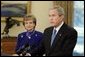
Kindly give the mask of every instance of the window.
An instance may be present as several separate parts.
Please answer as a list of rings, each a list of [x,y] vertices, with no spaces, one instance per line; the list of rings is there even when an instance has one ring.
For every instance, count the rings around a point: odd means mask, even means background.
[[[73,25],[75,29],[76,29],[78,33],[78,37],[76,46],[75,46],[73,55],[76,56],[84,56],[84,1],[74,1],[74,15],[73,20],[74,18],[73,22]]]

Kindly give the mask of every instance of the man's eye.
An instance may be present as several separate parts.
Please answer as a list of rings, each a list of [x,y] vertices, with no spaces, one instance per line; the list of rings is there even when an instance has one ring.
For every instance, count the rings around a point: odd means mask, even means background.
[[[54,16],[56,15],[51,15]]]
[[[51,16],[50,14],[49,17]]]
[[[32,24],[32,22],[28,22],[31,24]]]

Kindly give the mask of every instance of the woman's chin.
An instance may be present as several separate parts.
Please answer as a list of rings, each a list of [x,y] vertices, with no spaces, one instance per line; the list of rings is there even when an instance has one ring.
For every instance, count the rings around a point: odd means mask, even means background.
[[[33,31],[33,29],[27,29],[27,31]]]

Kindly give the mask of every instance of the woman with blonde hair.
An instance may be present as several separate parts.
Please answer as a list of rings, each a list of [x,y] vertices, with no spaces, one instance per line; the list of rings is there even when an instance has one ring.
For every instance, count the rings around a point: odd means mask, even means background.
[[[16,52],[19,56],[21,54],[19,53],[22,51],[23,52],[22,49],[27,48],[26,47],[25,45],[26,45],[30,46],[29,50],[25,51],[27,52],[31,51],[39,46],[40,43],[42,39],[42,35],[44,35],[40,32],[35,30],[36,24],[36,17],[35,19],[34,15],[30,14],[28,15],[26,15],[23,19],[23,24],[26,30],[26,32],[23,32],[18,35],[16,48]],[[20,51],[20,48],[21,50],[21,51]],[[34,55],[33,53],[32,55]]]

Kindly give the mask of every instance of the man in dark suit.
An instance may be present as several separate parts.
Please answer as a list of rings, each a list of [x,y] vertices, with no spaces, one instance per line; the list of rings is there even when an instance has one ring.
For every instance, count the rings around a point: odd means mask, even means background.
[[[38,54],[44,54],[45,52],[46,56],[72,56],[73,50],[76,44],[77,40],[77,31],[71,27],[65,24],[64,21],[64,14],[65,16],[63,8],[59,6],[57,6],[53,8],[49,11],[49,15],[50,23],[53,25],[50,27],[45,29],[43,37],[43,39],[39,48],[35,50],[39,52]],[[33,51],[34,52],[30,52],[30,53],[34,53],[35,54],[36,53],[37,55],[37,53]]]

